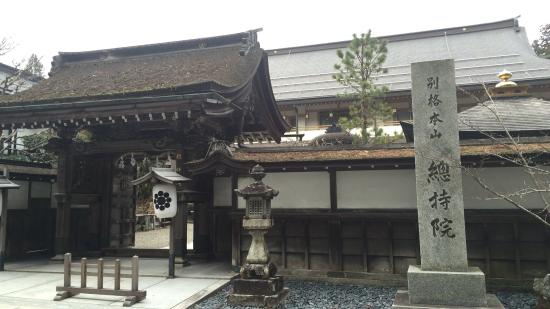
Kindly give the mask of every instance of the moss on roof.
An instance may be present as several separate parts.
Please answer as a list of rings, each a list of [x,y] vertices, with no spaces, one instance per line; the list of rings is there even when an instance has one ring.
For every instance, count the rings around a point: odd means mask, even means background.
[[[110,56],[100,59],[61,63],[50,78],[42,81],[30,89],[11,96],[0,97],[0,104],[18,104],[42,102],[68,101],[81,99],[128,96],[138,93],[157,93],[161,90],[180,94],[186,92],[187,87],[201,85],[210,89],[228,89],[245,84],[253,75],[264,54],[263,49],[255,48],[246,56],[239,55],[241,44],[230,44],[215,47],[188,49],[184,50],[125,57]]]
[[[290,151],[283,149],[270,151],[263,149],[260,151],[255,151],[249,148],[246,150],[238,150],[233,153],[233,159],[240,161],[252,161],[260,163],[290,162],[337,161],[345,160],[350,161],[362,160],[404,158],[414,158],[414,148],[410,147],[403,148],[359,149],[328,149],[324,150],[320,149],[296,150]],[[516,153],[510,149],[509,145],[498,144],[492,145],[461,145],[461,156],[479,156],[497,154],[511,154]],[[519,144],[519,150],[525,153],[548,152],[550,148],[550,142],[545,142],[541,143]]]

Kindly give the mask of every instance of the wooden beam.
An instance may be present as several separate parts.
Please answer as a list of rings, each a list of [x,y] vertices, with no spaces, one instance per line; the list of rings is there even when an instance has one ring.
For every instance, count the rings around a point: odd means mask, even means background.
[[[513,241],[515,256],[515,272],[517,280],[522,278],[521,265],[520,256],[521,258],[520,249],[519,232],[518,227],[517,220],[514,220],[513,224],[514,242]]]
[[[393,226],[391,220],[387,222],[388,233],[389,239],[388,237],[389,263],[389,272],[393,274],[394,272],[395,274],[395,262],[394,258],[393,231]]]
[[[309,226],[310,222],[307,218],[304,222],[304,230],[305,246],[304,251],[305,269],[310,269],[310,243]]]
[[[329,219],[328,223],[329,225],[329,255],[330,269],[334,271],[339,271],[343,269],[342,264],[342,249],[341,228],[341,224],[340,220],[336,219]]]
[[[55,240],[55,250],[56,258],[61,258],[62,255],[70,251],[70,233],[71,229],[70,225],[71,221],[71,196],[72,178],[73,174],[72,170],[73,166],[73,158],[74,156],[71,150],[71,146],[70,141],[66,139],[62,150],[58,155],[58,175],[57,179],[58,187],[58,192],[54,194],[57,201],[56,223]],[[66,134],[65,138],[74,134],[75,133],[70,130],[64,133]]]
[[[7,224],[8,196],[7,198],[8,193],[8,189],[2,189],[1,192],[2,205],[2,209],[0,215],[0,271],[4,271],[4,264],[6,256],[6,252],[7,230]]]
[[[362,237],[363,251],[362,249],[363,259],[363,270],[364,272],[368,272],[368,242],[367,225],[365,219],[361,220]]]
[[[240,217],[235,217],[232,221],[232,266],[235,267],[240,267],[241,265],[241,226],[242,226]]]
[[[543,227],[545,231],[545,241],[546,247],[545,245],[546,251],[546,272],[549,273],[550,273],[550,228],[544,227]]]
[[[489,278],[491,275],[491,269],[490,250],[490,246],[488,228],[486,223],[483,223],[484,240],[485,256],[485,273]]]
[[[238,197],[236,192],[235,191],[237,188],[238,190],[238,175],[235,173],[234,172],[231,176],[231,184],[232,190],[231,192],[232,196],[231,203],[231,207],[233,210],[237,210],[238,208]]]
[[[337,205],[337,182],[336,171],[332,169],[330,170],[329,171],[329,176],[330,196],[330,200],[331,212],[336,212],[338,208]]]
[[[284,269],[288,268],[287,267],[287,258],[286,245],[287,241],[286,234],[286,220],[280,220],[281,224],[282,232],[281,230],[282,238],[282,245],[281,243],[282,249],[282,264]]]

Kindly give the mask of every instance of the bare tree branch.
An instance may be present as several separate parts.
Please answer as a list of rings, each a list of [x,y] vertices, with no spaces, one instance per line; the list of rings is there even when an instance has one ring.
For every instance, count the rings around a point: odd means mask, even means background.
[[[493,195],[493,198],[487,198],[487,200],[503,200],[515,207],[526,213],[533,218],[549,227],[550,227],[549,217],[550,207],[547,195],[550,193],[550,170],[545,169],[537,165],[536,157],[541,157],[532,155],[533,150],[528,147],[524,147],[519,136],[514,136],[507,127],[498,110],[497,106],[485,84],[481,83],[489,101],[482,102],[474,95],[463,89],[461,91],[468,94],[475,99],[478,103],[489,111],[498,125],[500,129],[504,134],[504,139],[484,131],[464,119],[458,118],[462,123],[486,137],[495,144],[504,147],[503,151],[486,151],[487,155],[489,155],[514,165],[524,170],[533,185],[524,182],[523,188],[513,192],[503,193],[498,191],[486,181],[474,173],[468,168],[462,168],[469,175],[485,190]],[[541,210],[530,209],[514,198],[521,199],[530,194],[537,194],[544,205]],[[547,154],[549,149],[541,145],[537,152],[541,154]]]

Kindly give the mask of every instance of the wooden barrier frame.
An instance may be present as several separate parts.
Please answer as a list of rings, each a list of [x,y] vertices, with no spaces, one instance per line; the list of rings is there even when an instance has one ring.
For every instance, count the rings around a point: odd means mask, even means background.
[[[126,296],[123,306],[128,307],[146,298],[146,291],[138,290],[139,260],[137,256],[132,256],[131,267],[127,267],[121,266],[120,259],[116,259],[114,265],[105,265],[102,258],[98,259],[97,264],[88,264],[86,258],[82,258],[80,264],[80,270],[81,282],[80,287],[75,287],[71,286],[72,263],[71,253],[64,254],[64,285],[56,287],[57,294],[53,301],[58,301],[80,294],[96,294],[103,295]],[[107,289],[103,287],[103,280],[104,276],[114,276],[114,289]],[[120,278],[131,278],[131,290],[120,289]],[[87,275],[97,276],[97,288],[87,287]],[[89,272],[87,267],[97,267],[97,272]],[[123,274],[120,270],[131,270],[131,274]],[[113,273],[105,273],[104,269],[114,269]]]

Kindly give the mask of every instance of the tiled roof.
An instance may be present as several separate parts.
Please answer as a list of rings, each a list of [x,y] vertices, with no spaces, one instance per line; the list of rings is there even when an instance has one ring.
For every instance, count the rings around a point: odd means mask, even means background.
[[[516,19],[478,25],[459,27],[384,37],[388,42],[388,56],[384,65],[388,72],[380,75],[375,82],[380,85],[385,85],[392,91],[410,90],[410,64],[414,62],[453,58],[455,60],[457,85],[462,86],[471,84],[492,83],[496,81],[496,75],[504,69],[513,72],[515,81],[523,81],[533,79],[550,79],[550,60],[540,58],[535,55],[530,45],[524,28],[519,27]],[[344,92],[344,88],[333,80],[334,66],[339,60],[336,55],[336,49],[345,49],[350,42],[346,41],[310,46],[295,47],[269,51],[269,59],[273,90],[278,101],[287,101],[320,97],[333,97]]]
[[[504,127],[510,132],[544,130],[550,130],[550,101],[543,100],[529,97],[519,97],[515,98],[500,98],[480,104],[459,113],[459,131],[472,131],[493,132],[504,131]]]
[[[514,136],[547,136],[550,131],[550,101],[540,99],[526,96],[520,96],[516,97],[498,97],[491,100],[480,103],[473,107],[458,113],[458,122],[459,136],[461,140],[470,139],[485,139],[489,136],[498,137],[496,136],[504,137],[507,131]],[[414,142],[414,129],[412,120],[400,121],[407,142]]]

